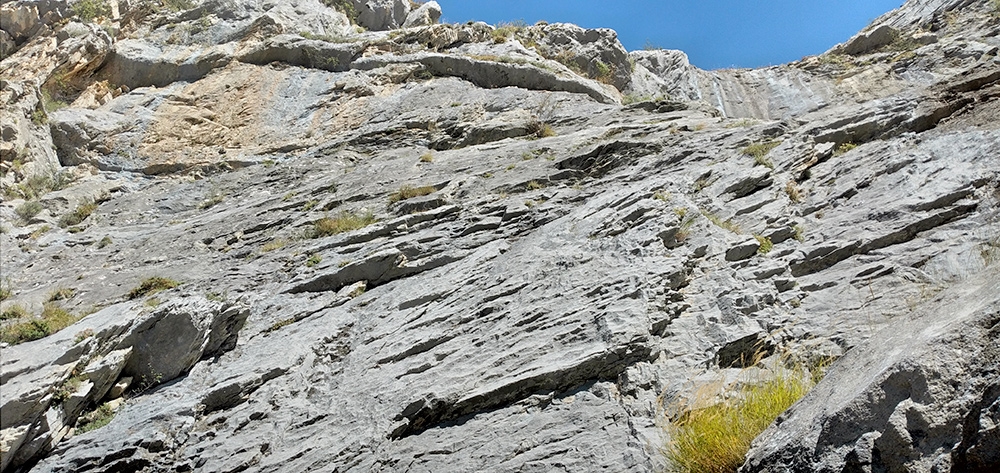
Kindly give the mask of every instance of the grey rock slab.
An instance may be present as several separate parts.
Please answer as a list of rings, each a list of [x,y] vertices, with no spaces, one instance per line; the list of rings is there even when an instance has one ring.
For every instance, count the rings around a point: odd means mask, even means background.
[[[931,471],[937,467],[953,471],[985,471],[998,461],[995,445],[996,432],[991,422],[981,423],[980,418],[1000,397],[995,370],[1000,360],[994,331],[1000,312],[997,271],[981,282],[947,292],[909,318],[889,325],[869,342],[850,351],[803,400],[794,406],[756,440],[741,471],[807,470],[816,471],[841,471],[845,468],[862,467],[892,471]]]
[[[755,238],[751,236],[740,241],[729,248],[726,252],[725,257],[727,261],[738,261],[747,259],[756,254],[760,246],[760,242]]]

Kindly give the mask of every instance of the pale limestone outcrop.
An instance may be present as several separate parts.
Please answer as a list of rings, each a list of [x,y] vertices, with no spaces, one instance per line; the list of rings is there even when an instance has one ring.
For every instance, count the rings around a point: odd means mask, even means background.
[[[918,0],[880,20],[913,41],[901,51],[891,44],[852,56],[831,54],[758,70],[700,71],[674,50],[625,53],[613,32],[562,25],[432,25],[388,31],[361,31],[342,12],[312,0],[273,2],[207,0],[174,11],[119,4],[121,17],[96,24],[46,22],[3,66],[22,61],[35,79],[3,83],[30,127],[24,133],[4,122],[2,132],[51,157],[53,168],[79,179],[37,197],[40,213],[24,218],[30,197],[0,202],[5,318],[17,304],[34,317],[53,305],[78,314],[105,307],[53,336],[3,348],[0,444],[6,466],[33,465],[32,471],[513,471],[518,470],[661,471],[667,433],[661,427],[672,401],[737,378],[758,349],[815,358],[847,356],[844,367],[894,359],[883,338],[910,333],[932,353],[976,349],[984,363],[949,375],[968,396],[943,405],[912,399],[887,406],[889,421],[850,431],[854,457],[885,446],[914,457],[913,469],[952,454],[952,471],[992,457],[992,390],[975,391],[989,376],[992,344],[981,329],[942,329],[949,308],[976,306],[968,292],[994,283],[1000,254],[997,23],[978,2],[953,11],[957,24],[937,13],[955,1]],[[884,371],[835,368],[815,399],[862,406],[865,396],[941,371],[914,355]],[[48,113],[45,125],[31,123],[30,114],[63,57],[80,68],[69,105]],[[823,428],[798,420],[758,441],[761,463],[799,451],[779,439],[810,440]],[[905,446],[920,433],[902,422],[908,413],[935,426],[964,425],[959,445]],[[131,301],[130,289],[152,275],[176,279],[181,287]],[[848,464],[851,450],[823,443],[824,465]],[[107,426],[79,434],[107,401],[115,414]],[[23,190],[34,150],[3,183]],[[854,375],[865,378],[850,394],[831,388]],[[94,208],[74,224],[59,224],[90,202]],[[335,233],[337,218],[368,225]],[[766,143],[774,149],[755,159],[747,146]],[[387,8],[400,2],[353,2]]]

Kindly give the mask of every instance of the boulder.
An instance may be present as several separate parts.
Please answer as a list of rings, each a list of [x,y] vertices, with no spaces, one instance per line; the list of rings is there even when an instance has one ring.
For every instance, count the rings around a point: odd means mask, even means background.
[[[632,68],[628,53],[618,40],[616,31],[609,29],[586,29],[572,24],[554,23],[536,27],[541,33],[537,41],[538,49],[545,57],[557,60],[567,65],[572,69],[581,71],[590,78],[599,80],[621,90],[625,90],[631,80]]]
[[[422,5],[408,14],[403,27],[407,28],[425,26],[436,24],[439,20],[442,14],[441,8],[437,2],[432,0]]]
[[[357,12],[357,23],[364,28],[375,31],[380,31],[394,29],[401,27],[408,18],[411,3],[407,0],[354,0],[355,7]]]
[[[843,53],[856,56],[870,53],[895,41],[900,35],[899,31],[887,24],[882,24],[868,31],[855,36],[837,50]]]
[[[41,25],[38,8],[35,5],[25,4],[18,5],[13,2],[8,2],[0,8],[0,29],[9,35],[16,44],[23,43],[35,33]]]

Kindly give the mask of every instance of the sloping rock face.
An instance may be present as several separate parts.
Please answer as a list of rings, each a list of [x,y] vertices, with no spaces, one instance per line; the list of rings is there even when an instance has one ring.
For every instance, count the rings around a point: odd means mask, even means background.
[[[570,25],[433,25],[438,5],[391,1],[213,1],[115,2],[95,16],[73,2],[3,2],[3,60],[0,234],[3,293],[0,450],[4,471],[659,471],[665,467],[663,419],[672,402],[737,373],[760,347],[815,359],[848,355],[807,401],[760,441],[746,469],[969,469],[995,466],[996,266],[1000,260],[1000,20],[988,2],[913,0],[825,55],[757,71],[699,71],[678,51],[625,52],[611,30],[587,30]],[[50,336],[50,316],[66,312],[80,320]],[[144,286],[150,280],[171,282],[153,295]],[[948,372],[955,359],[976,360]]]
[[[1000,458],[1000,431],[998,427],[1000,398],[1000,273],[992,270],[983,280],[958,288],[925,305],[912,316],[895,322],[863,345],[849,352],[804,401],[794,407],[774,426],[758,438],[742,471],[960,471],[979,472],[994,471]]]

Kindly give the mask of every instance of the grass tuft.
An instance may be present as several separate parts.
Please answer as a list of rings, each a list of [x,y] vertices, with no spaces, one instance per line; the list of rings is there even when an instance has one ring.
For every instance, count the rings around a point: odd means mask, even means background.
[[[60,227],[65,228],[78,225],[91,215],[98,207],[96,203],[92,201],[86,201],[79,204],[75,210],[62,216],[59,220]]]
[[[18,322],[0,327],[0,341],[13,345],[43,338],[68,326],[77,321],[79,317],[63,309],[56,304],[51,302],[43,304],[43,311],[40,318],[33,318],[30,313],[22,308],[11,314],[13,307],[3,313],[3,319],[16,315]]]
[[[791,180],[786,183],[785,189],[784,189],[790,200],[794,203],[801,203],[802,199],[801,191],[795,182]]]
[[[180,285],[180,282],[170,279],[156,276],[145,279],[140,285],[132,289],[128,294],[128,299],[132,300],[157,293],[166,290],[174,288]]]
[[[333,218],[325,217],[314,222],[314,227],[310,235],[313,239],[337,234],[355,230],[371,225],[377,221],[371,212],[357,213],[342,211],[338,216]]]
[[[390,203],[394,203],[416,197],[428,195],[438,190],[432,186],[413,187],[409,185],[404,185],[397,191],[390,194],[389,199]]]
[[[110,403],[104,403],[95,410],[80,417],[81,422],[78,426],[76,431],[78,435],[84,433],[106,426],[113,419],[115,412]]]
[[[111,16],[111,7],[103,0],[79,0],[72,5],[71,8],[72,12],[81,18],[82,20],[90,22],[100,17]]]
[[[689,412],[680,419],[669,426],[670,441],[666,449],[666,455],[673,471],[687,473],[712,473],[735,472],[743,463],[752,441],[783,412],[807,393],[814,384],[814,380],[805,369],[798,368],[780,372],[773,378],[755,383],[749,383],[738,390],[738,395],[720,404]]]
[[[539,120],[535,120],[529,124],[528,129],[529,134],[537,138],[544,138],[556,136],[556,132],[552,126]]]
[[[39,213],[43,210],[43,206],[38,201],[28,201],[15,208],[15,212],[23,221],[28,222]]]
[[[758,254],[765,255],[769,253],[773,248],[773,243],[770,238],[758,235],[754,235],[755,239],[759,242]]]
[[[781,141],[764,141],[751,144],[741,150],[743,154],[753,157],[756,165],[762,165],[771,169],[774,169],[774,165],[766,156],[776,147],[781,144]]]
[[[846,142],[841,144],[836,148],[834,152],[834,156],[839,156],[844,154],[852,150],[858,146],[858,145],[852,142]]]
[[[50,302],[62,300],[67,300],[75,296],[76,290],[72,288],[59,288],[50,293],[48,300]]]

